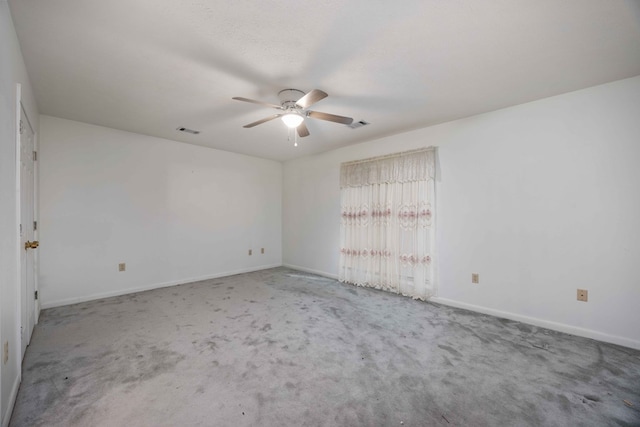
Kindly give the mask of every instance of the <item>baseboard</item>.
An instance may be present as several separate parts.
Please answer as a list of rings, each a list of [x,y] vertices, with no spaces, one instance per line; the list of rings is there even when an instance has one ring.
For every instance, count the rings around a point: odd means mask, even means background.
[[[17,397],[18,392],[21,380],[20,375],[17,375],[12,388],[7,408],[5,414],[3,414],[2,423],[2,427],[8,427],[12,414]]]
[[[196,277],[187,278],[165,282],[152,284],[136,287],[78,297],[56,300],[48,302],[43,302],[40,309],[44,309],[74,304],[106,298],[129,294],[178,285],[229,276],[263,270],[282,266],[282,264],[270,264],[231,271]]]
[[[290,264],[283,264],[283,266],[288,268],[314,274],[321,276],[326,277],[333,279],[338,280],[338,276],[337,275],[321,271],[307,268]]]
[[[560,323],[498,310],[457,301],[445,298],[433,297],[428,301],[453,307],[465,309],[472,311],[521,322],[561,332],[605,342],[640,350],[640,341],[630,339],[583,328],[573,326]]]

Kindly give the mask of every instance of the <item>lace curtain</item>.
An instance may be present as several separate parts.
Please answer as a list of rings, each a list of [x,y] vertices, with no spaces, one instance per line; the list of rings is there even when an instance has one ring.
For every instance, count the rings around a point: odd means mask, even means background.
[[[435,151],[431,148],[341,165],[341,239],[339,277],[340,281],[394,292],[420,299],[426,299],[434,294],[433,273],[433,246]]]

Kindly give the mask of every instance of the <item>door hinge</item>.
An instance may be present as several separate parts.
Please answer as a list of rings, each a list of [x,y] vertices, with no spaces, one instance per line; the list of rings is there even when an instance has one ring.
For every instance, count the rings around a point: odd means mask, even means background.
[[[33,151],[33,161],[37,161],[37,151]]]
[[[21,119],[19,122],[19,132],[21,136],[23,133],[24,128],[23,123],[23,122]]]
[[[38,300],[38,291],[35,291],[34,296],[35,296],[35,300]]]
[[[22,224],[19,225],[19,231],[21,237],[22,235]]]
[[[33,223],[33,227],[34,231],[37,231],[38,227],[38,225],[37,221],[34,221]]]

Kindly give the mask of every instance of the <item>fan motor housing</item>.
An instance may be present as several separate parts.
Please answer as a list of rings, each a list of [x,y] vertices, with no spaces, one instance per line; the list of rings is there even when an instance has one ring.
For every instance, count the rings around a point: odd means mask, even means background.
[[[283,108],[288,109],[296,108],[296,102],[306,94],[300,90],[294,89],[285,89],[278,92],[278,97]]]

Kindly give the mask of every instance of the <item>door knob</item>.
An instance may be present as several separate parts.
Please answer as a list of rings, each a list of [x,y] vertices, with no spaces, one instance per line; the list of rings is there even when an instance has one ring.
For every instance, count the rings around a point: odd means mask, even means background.
[[[30,249],[28,248],[34,249],[38,247],[39,246],[39,242],[37,241],[26,241],[25,244],[25,250]]]

